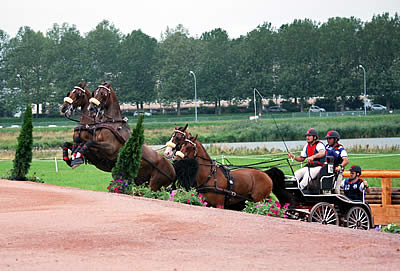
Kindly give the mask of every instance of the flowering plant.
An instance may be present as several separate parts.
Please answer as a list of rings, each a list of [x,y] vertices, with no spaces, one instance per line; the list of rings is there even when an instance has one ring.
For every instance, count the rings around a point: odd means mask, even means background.
[[[382,225],[376,226],[375,230],[378,231],[383,232],[387,232],[400,234],[400,225],[397,224],[392,222],[393,223],[389,223],[385,226],[380,226]]]
[[[202,195],[197,193],[194,188],[188,191],[187,191],[180,189],[176,190],[171,191],[170,196],[170,200],[191,205],[203,206],[207,206],[208,203],[204,200]]]
[[[122,179],[118,179],[116,180],[112,180],[110,184],[107,188],[108,191],[114,193],[119,193],[123,194],[132,195],[132,182],[130,181],[125,181]]]
[[[249,213],[259,214],[262,215],[278,217],[286,218],[287,217],[286,213],[288,205],[289,204],[285,204],[283,207],[276,199],[275,202],[272,198],[268,198],[261,202],[254,202],[246,201],[246,206],[243,211]]]

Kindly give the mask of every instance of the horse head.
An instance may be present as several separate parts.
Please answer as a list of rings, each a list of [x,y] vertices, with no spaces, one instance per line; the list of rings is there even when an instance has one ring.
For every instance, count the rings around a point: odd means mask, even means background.
[[[176,152],[176,159],[182,158],[180,159],[189,158],[196,158],[197,154],[197,144],[199,144],[197,141],[197,134],[195,137],[191,136],[190,137],[185,139],[183,144],[181,145],[180,150]]]
[[[186,124],[186,125],[182,127],[177,127],[175,124],[175,129],[172,135],[170,140],[166,143],[166,149],[164,153],[164,155],[168,158],[172,158],[177,150],[180,150],[181,145],[183,144],[190,134],[186,131],[188,124]]]
[[[90,91],[86,88],[86,82],[79,82],[79,84],[73,88],[73,90],[67,93],[66,97],[64,98],[64,102],[61,108],[61,112],[65,114],[69,117],[71,116],[73,111],[78,107],[80,107],[85,110],[88,105],[91,95]]]
[[[104,111],[112,102],[112,101],[111,97],[114,92],[111,87],[112,83],[111,81],[107,83],[103,81],[97,88],[93,93],[92,98],[88,101],[90,102],[89,109],[90,113],[93,115],[97,115],[100,111],[104,112]]]

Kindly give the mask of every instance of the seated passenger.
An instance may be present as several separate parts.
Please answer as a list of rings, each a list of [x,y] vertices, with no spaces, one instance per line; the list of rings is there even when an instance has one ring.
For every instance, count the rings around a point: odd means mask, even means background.
[[[297,170],[294,174],[296,179],[299,183],[299,187],[303,190],[318,174],[324,162],[325,154],[325,147],[322,142],[317,140],[318,138],[318,134],[316,130],[312,128],[307,130],[306,137],[307,144],[304,147],[300,155],[300,156],[295,157],[292,153],[288,152],[288,157],[295,160],[299,162],[307,161],[306,166],[302,168]]]
[[[360,166],[356,165],[352,165],[350,169],[350,178],[345,179],[342,183],[341,186],[344,190],[344,194],[349,198],[353,200],[356,200],[363,201],[363,190],[365,189],[367,193],[370,193],[370,187],[368,186],[368,182],[360,178],[361,174],[361,170]]]
[[[336,131],[332,130],[327,133],[327,134],[325,138],[327,139],[326,152],[326,156],[329,157],[333,157],[334,169],[334,171],[338,174],[337,177],[335,189],[335,193],[338,194],[340,193],[340,186],[342,182],[343,176],[343,171],[345,167],[349,162],[347,152],[343,146],[337,142],[340,140],[340,134]]]

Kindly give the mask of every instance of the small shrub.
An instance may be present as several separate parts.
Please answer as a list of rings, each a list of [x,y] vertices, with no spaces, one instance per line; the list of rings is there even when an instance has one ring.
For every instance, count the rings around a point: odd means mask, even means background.
[[[375,228],[376,231],[385,232],[393,233],[398,234],[400,234],[400,225],[397,224],[392,222],[392,223],[387,224],[386,226],[382,226],[380,225]]]
[[[279,201],[273,200],[273,198],[269,198],[261,202],[254,202],[246,201],[246,206],[244,210],[243,209],[244,212],[257,214],[269,216],[286,218],[287,217],[286,213],[288,205],[287,203],[283,206],[280,205]]]

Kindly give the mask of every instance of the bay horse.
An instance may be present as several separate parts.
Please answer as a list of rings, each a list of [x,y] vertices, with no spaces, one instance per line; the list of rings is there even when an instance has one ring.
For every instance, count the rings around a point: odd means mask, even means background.
[[[61,108],[61,112],[65,114],[65,117],[72,120],[70,117],[72,116],[73,112],[77,110],[77,108],[81,107],[80,120],[78,126],[74,130],[73,139],[73,143],[65,142],[63,146],[63,160],[71,167],[71,160],[76,158],[77,154],[79,159],[79,153],[78,151],[82,144],[92,139],[92,135],[86,127],[95,123],[95,119],[90,117],[88,109],[89,104],[89,100],[92,95],[86,86],[88,84],[85,82],[79,82],[71,91],[67,93],[66,97],[64,98],[64,102]],[[69,158],[68,154],[68,150],[71,150],[71,159]]]
[[[179,127],[175,125],[175,128],[170,140],[166,143],[166,148],[164,152],[164,154],[168,159],[173,158],[175,152],[180,150],[181,145],[184,143],[186,138],[187,138],[187,134],[185,132],[188,126],[188,124],[187,124],[183,127]]]
[[[126,121],[121,119],[121,112],[117,96],[111,86],[112,82],[106,83],[104,82],[94,91],[93,96],[90,100],[89,110],[93,116],[102,121],[97,127],[96,132],[96,139],[88,143],[88,153],[96,153],[97,157],[101,157],[109,162],[109,167],[106,171],[111,171],[117,160],[119,151],[130,135],[130,131]],[[150,188],[154,191],[159,190],[162,186],[166,187],[175,181],[176,177],[174,167],[168,160],[146,145],[142,145],[142,157],[138,174],[134,181],[138,185],[143,184],[148,182]]]
[[[192,183],[182,183],[186,190],[192,187],[196,187],[197,191],[201,193],[209,204],[214,207],[221,207],[229,209],[240,210],[244,208],[244,204],[246,200],[258,202],[263,200],[269,196],[273,189],[274,182],[268,174],[269,171],[265,172],[255,169],[251,169],[247,168],[230,171],[223,166],[218,167],[215,160],[211,159],[204,147],[197,139],[197,137],[190,136],[186,131],[186,136],[188,137],[182,145],[180,149],[176,154],[178,161],[188,159],[192,168],[196,168],[193,164],[194,159],[198,164],[198,169],[196,174],[196,178],[192,178]],[[282,171],[276,168],[269,170],[281,184],[284,180],[284,175]]]

